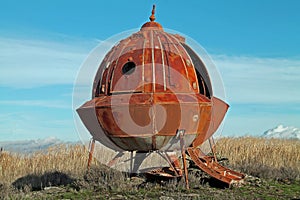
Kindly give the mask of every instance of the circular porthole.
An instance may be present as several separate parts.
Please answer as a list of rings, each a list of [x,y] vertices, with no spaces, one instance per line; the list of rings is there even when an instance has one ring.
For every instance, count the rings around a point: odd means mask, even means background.
[[[135,63],[130,61],[130,62],[125,63],[123,67],[122,68],[122,74],[124,75],[128,75],[132,74],[135,70],[136,65]]]

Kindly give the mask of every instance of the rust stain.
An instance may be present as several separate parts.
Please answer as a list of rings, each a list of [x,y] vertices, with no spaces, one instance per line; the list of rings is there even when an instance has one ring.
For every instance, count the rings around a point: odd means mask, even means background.
[[[150,21],[145,23],[139,31],[122,40],[111,49],[104,58],[98,69],[93,82],[92,98],[76,110],[93,137],[93,146],[96,139],[106,146],[114,145],[113,150],[147,152],[162,150],[166,155],[162,155],[169,163],[171,168],[166,171],[171,171],[173,175],[168,174],[165,170],[156,170],[150,173],[163,175],[167,177],[176,177],[184,175],[177,156],[167,151],[181,150],[187,189],[188,187],[187,165],[185,157],[186,150],[198,167],[212,176],[230,185],[234,181],[239,181],[243,179],[243,175],[221,166],[212,158],[203,156],[197,147],[210,138],[216,131],[220,125],[229,107],[224,101],[213,96],[212,84],[206,66],[190,46],[185,42],[185,38],[177,34],[166,33],[159,23],[155,22],[155,6],[153,6]],[[122,153],[120,153],[110,162],[111,166]],[[92,145],[91,154],[93,149]]]

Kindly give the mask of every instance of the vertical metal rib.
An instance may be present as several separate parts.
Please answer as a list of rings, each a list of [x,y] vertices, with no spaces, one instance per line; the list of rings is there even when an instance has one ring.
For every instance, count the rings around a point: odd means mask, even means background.
[[[162,46],[165,50],[166,48],[166,52],[170,53],[171,50],[170,45],[171,43],[172,45],[172,41],[165,35],[167,34],[162,34],[162,36],[164,36],[166,40],[165,44],[163,43],[162,42]],[[167,74],[168,81],[170,86],[176,86],[174,85],[176,84],[172,83],[170,73],[170,68],[169,59],[167,55],[166,57],[166,64],[168,75]],[[170,40],[170,43],[168,43],[168,40]],[[168,47],[168,51],[167,52],[167,48],[166,47]],[[166,43],[166,46],[165,45]]]
[[[143,92],[145,92],[145,57],[144,53],[145,55],[145,51],[146,37],[143,42],[143,45],[142,49],[143,47],[142,60],[142,80],[143,88]]]
[[[189,77],[187,67],[183,58],[179,50],[174,42],[173,43],[173,44],[177,52],[181,59],[185,69],[186,75],[189,81]],[[170,36],[174,39],[179,43],[180,43],[175,37],[170,34],[167,34],[166,32],[166,37],[170,38],[168,37]],[[189,89],[191,89],[191,85],[189,83],[188,86],[189,84]],[[172,41],[171,39],[170,41]]]
[[[180,41],[175,37],[173,37],[180,45],[188,57],[190,62],[191,62],[192,65],[194,70],[194,73],[196,73],[196,69],[192,59],[189,54],[184,47]],[[196,80],[198,84],[198,89],[199,87],[200,79],[199,81],[197,76],[195,76]]]
[[[125,45],[124,45],[117,58],[116,63],[113,69],[112,68],[111,78],[110,89],[110,93],[112,90],[112,86],[114,75],[114,71],[117,66],[119,59],[123,52],[126,47],[130,41],[130,39],[128,39]],[[109,81],[108,79],[107,81]]]
[[[152,59],[152,72],[153,78],[152,76],[153,88],[153,92],[155,92],[155,81],[156,83],[155,76],[155,65],[154,50],[154,44],[153,31],[151,31],[151,43]]]
[[[166,75],[165,70],[164,55],[164,49],[163,49],[161,41],[159,36],[157,36],[160,46],[162,59],[163,73],[163,77],[164,91],[166,91]]]
[[[155,93],[155,81],[156,83],[155,77],[156,79],[155,74],[155,66],[154,49],[154,44],[153,31],[151,31],[151,43],[152,59],[152,72],[153,76],[152,80],[153,84],[153,93]],[[152,118],[153,124],[153,129],[152,144],[152,148],[155,149],[156,149],[156,138],[155,134],[157,134],[156,121],[156,107],[152,105],[152,114],[153,120]]]
[[[105,82],[105,94],[108,95],[107,91],[108,93],[108,87],[107,89],[109,80],[109,74],[110,74],[108,69]],[[112,53],[107,60],[109,60],[115,55],[115,51],[116,51],[117,48],[117,46],[116,46],[114,47],[113,47],[111,51],[114,52],[114,54]],[[104,71],[103,72],[101,76],[103,75]],[[102,78],[101,81],[102,83]],[[115,50],[115,48],[116,47],[116,48]]]

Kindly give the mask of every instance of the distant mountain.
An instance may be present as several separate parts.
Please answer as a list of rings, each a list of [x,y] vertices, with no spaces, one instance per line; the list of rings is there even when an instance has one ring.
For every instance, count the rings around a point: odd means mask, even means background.
[[[300,141],[300,129],[290,126],[290,127],[288,126],[286,127],[282,125],[278,125],[277,127],[268,130],[263,133],[263,137],[270,138],[274,138],[291,139],[299,139]]]
[[[42,139],[32,140],[14,141],[0,142],[0,148],[3,148],[3,150],[11,152],[24,153],[32,153],[38,151],[42,151],[47,149],[52,146],[64,143],[66,143],[54,137],[48,137],[50,138]]]

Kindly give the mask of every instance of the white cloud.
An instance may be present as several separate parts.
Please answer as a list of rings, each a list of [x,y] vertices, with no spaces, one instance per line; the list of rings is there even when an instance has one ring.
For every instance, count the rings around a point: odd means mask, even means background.
[[[80,42],[76,41],[72,44],[64,42],[58,42],[38,40],[13,39],[0,37],[0,85],[19,88],[30,87],[37,87],[45,85],[66,84],[71,84],[75,81],[76,74],[79,69],[81,64],[90,51],[91,45],[84,41]],[[92,41],[96,45],[96,41]]]
[[[64,101],[58,100],[1,100],[0,103],[1,106],[25,106],[38,107],[55,108],[71,109],[72,108],[71,105]]]
[[[111,41],[101,48],[98,47],[94,49],[93,53],[89,54],[91,50],[99,41],[93,40],[82,42],[77,42],[71,43],[72,39],[63,38],[66,42],[54,42],[46,40],[32,40],[4,38],[0,38],[0,85],[19,88],[30,87],[38,87],[46,85],[67,84],[73,84],[79,70],[81,74],[76,81],[77,88],[80,84],[87,85],[91,83],[98,66],[104,51],[107,51],[111,45]],[[253,103],[300,102],[300,60],[295,59],[277,58],[265,58],[219,55],[213,55],[213,59],[220,71],[223,79],[228,99],[232,103]],[[89,60],[84,59],[89,55]]]
[[[220,71],[224,82],[225,88],[229,102],[240,103],[289,103],[300,102],[300,60],[283,58],[267,58],[226,56],[214,55],[213,59]]]

